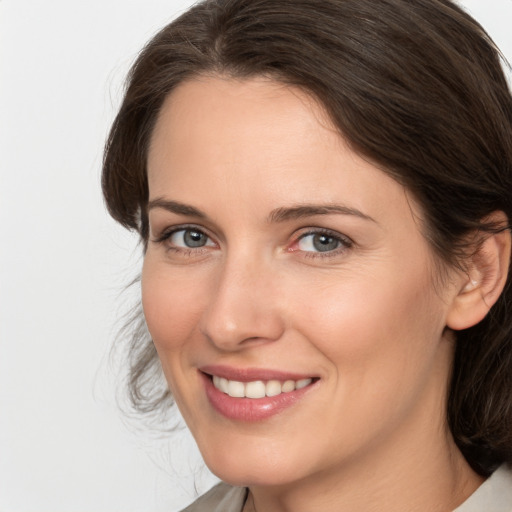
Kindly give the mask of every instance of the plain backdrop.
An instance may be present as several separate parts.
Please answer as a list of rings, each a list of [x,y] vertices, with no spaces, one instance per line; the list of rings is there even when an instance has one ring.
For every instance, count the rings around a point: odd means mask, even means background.
[[[157,30],[192,3],[184,0],[91,0],[84,2],[65,0],[0,0],[0,445],[0,512],[176,512],[215,481],[201,466],[199,457],[187,431],[159,438],[121,415],[115,400],[118,359],[108,357],[121,316],[136,296],[136,290],[122,291],[137,273],[142,261],[136,239],[114,224],[105,211],[99,187],[102,148],[108,128],[119,104],[124,76],[139,49]],[[512,60],[512,0],[467,0],[462,2],[492,35],[507,57]]]

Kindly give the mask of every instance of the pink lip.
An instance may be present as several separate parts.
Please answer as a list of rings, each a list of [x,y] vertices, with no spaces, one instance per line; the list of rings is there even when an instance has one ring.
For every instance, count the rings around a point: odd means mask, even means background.
[[[207,365],[199,368],[201,372],[211,375],[214,375],[225,378],[229,380],[235,380],[241,382],[247,382],[259,380],[265,381],[272,380],[286,381],[287,380],[295,380],[295,381],[308,378],[315,378],[315,376],[311,375],[280,371],[276,370],[255,368],[237,368],[221,365]]]
[[[289,380],[298,380],[309,377],[301,375],[257,369],[247,369],[243,370],[225,367],[210,367],[201,367],[200,374],[204,383],[206,395],[213,408],[219,413],[228,419],[246,422],[255,422],[264,420],[283,412],[297,403],[310,391],[316,387],[316,381],[306,387],[272,397],[265,397],[257,399],[245,398],[235,398],[228,395],[215,388],[210,375],[215,375],[229,379],[244,382],[256,380],[278,380],[282,381]]]

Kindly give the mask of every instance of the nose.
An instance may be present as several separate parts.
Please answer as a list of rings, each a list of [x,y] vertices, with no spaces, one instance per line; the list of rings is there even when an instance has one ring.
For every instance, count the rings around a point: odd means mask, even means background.
[[[235,351],[256,343],[262,343],[279,340],[284,331],[284,320],[280,305],[281,293],[276,269],[273,271],[252,261],[243,259],[242,261],[226,261],[219,273],[210,294],[210,299],[201,317],[199,327],[204,336],[212,343],[220,349],[226,351]]]

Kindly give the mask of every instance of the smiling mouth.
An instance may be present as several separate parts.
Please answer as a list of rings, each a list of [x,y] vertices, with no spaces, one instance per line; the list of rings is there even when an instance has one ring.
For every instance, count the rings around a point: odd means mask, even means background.
[[[310,385],[315,380],[312,378],[308,378],[297,380],[287,380],[283,381],[275,380],[270,380],[266,381],[258,380],[246,382],[236,381],[213,375],[212,380],[214,387],[221,392],[234,398],[248,398],[255,399],[267,397],[273,397],[304,388]]]
[[[297,405],[316,388],[321,379],[317,376],[307,375],[262,368],[241,368],[218,365],[206,365],[198,368],[205,386],[206,396],[214,410],[229,420],[245,422],[257,422],[266,420]]]

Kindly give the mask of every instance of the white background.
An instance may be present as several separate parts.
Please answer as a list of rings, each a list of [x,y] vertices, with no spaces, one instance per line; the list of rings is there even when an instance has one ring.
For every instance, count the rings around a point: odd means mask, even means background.
[[[152,34],[192,2],[183,0],[91,0],[84,2],[65,0],[0,0],[0,463],[0,512],[175,512],[194,497],[193,473],[198,471],[198,457],[187,433],[178,433],[171,439],[157,439],[145,430],[127,426],[115,402],[116,364],[108,358],[120,317],[134,296],[122,289],[136,274],[141,264],[135,238],[116,226],[106,214],[99,188],[102,146],[120,98],[123,78],[136,53]],[[512,0],[467,0],[462,2],[493,36],[508,58],[512,61]],[[213,479],[200,469],[197,480],[200,491],[211,484]]]

